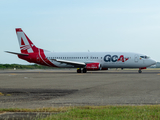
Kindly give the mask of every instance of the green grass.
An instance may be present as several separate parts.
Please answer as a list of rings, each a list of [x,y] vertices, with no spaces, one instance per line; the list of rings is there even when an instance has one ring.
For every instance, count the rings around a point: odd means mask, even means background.
[[[54,115],[49,116],[45,118],[39,119],[40,120],[159,120],[160,118],[160,107],[159,105],[157,106],[115,106],[97,107],[76,107],[71,109],[66,112]]]
[[[72,108],[68,107],[60,107],[58,108],[42,108],[32,109],[18,108],[2,108],[1,107],[0,112],[54,112],[56,113],[59,112],[57,113],[61,112],[65,112],[69,110],[70,109]]]
[[[7,112],[52,112],[59,113],[47,117],[45,118],[36,118],[36,120],[159,120],[160,118],[160,105],[146,105],[144,106],[95,106],[77,107],[69,107],[51,108],[47,108],[29,109],[12,108],[6,109],[0,109],[0,113]]]

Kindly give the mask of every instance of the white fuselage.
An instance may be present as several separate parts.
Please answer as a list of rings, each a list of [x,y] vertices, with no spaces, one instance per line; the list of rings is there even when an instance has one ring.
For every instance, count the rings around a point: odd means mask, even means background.
[[[126,52],[77,52],[79,53],[73,52],[68,53],[62,52],[64,53],[54,52],[44,52],[44,53],[48,60],[58,67],[62,67],[64,68],[68,67],[70,68],[75,67],[75,66],[64,63],[58,62],[53,59],[59,59],[69,61],[79,62],[90,63],[99,63],[101,64],[103,68],[139,68],[148,67],[156,63],[157,62],[153,60],[146,56],[146,58],[145,59],[145,55],[141,54]],[[142,56],[144,57],[141,57]]]

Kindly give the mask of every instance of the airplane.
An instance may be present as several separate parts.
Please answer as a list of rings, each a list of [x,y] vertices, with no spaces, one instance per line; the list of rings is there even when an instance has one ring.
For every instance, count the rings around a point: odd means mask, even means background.
[[[5,52],[13,54],[15,54],[21,59],[25,60],[29,62],[52,67],[67,68],[77,68],[77,73],[81,73],[81,72],[85,73],[88,71],[93,70],[91,71],[100,70],[108,70],[108,68],[122,68],[120,69],[127,68],[139,68],[138,72],[142,74],[142,69],[145,69],[150,66],[156,64],[156,61],[145,55],[136,53],[126,52],[52,52],[36,47],[33,43],[23,31],[21,28],[16,28],[16,32],[18,39],[20,47],[21,53],[6,51]]]

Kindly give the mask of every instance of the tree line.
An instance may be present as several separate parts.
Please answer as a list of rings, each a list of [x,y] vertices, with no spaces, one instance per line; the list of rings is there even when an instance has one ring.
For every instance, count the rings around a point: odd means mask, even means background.
[[[31,65],[27,65],[13,64],[0,64],[0,69],[53,69],[53,67],[51,67],[40,65],[35,64]]]

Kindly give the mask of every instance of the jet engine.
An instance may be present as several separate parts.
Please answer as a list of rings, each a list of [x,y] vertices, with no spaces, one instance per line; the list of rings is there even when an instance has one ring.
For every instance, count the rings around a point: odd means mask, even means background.
[[[99,63],[89,63],[86,65],[86,69],[89,70],[101,70],[101,64]]]

